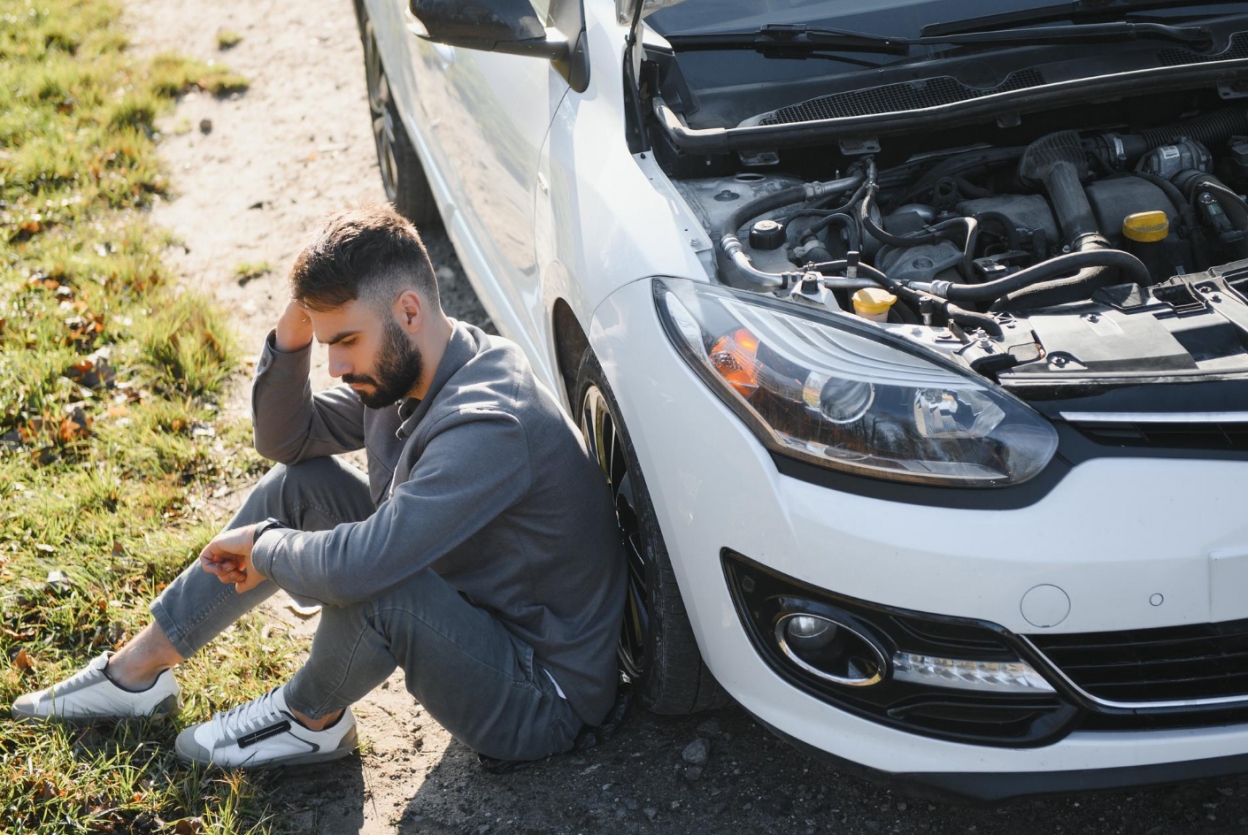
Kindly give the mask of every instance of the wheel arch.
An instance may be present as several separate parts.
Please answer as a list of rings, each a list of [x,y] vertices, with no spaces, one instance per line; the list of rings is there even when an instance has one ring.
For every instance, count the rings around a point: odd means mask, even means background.
[[[558,377],[562,383],[564,396],[570,411],[575,412],[573,400],[578,371],[583,354],[590,347],[588,337],[578,318],[569,303],[561,297],[557,297],[552,305],[551,318],[551,327]]]

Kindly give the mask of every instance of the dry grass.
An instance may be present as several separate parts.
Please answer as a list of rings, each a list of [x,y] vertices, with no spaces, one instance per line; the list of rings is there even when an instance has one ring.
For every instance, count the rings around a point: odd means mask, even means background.
[[[102,0],[43,0],[36,5],[0,0],[0,704],[64,677],[103,650],[118,646],[148,620],[146,606],[214,532],[207,505],[212,496],[258,474],[265,466],[250,448],[249,427],[219,419],[218,400],[237,359],[224,318],[209,300],[173,288],[160,255],[169,241],[146,222],[144,209],[168,188],[154,149],[154,118],[190,88],[221,94],[246,89],[246,81],[221,67],[167,55],[142,63],[128,55],[116,5]],[[249,832],[273,828],[265,810],[263,786],[240,774],[202,773],[182,767],[172,756],[171,740],[179,728],[259,693],[287,673],[291,649],[281,634],[264,636],[256,620],[246,620],[179,672],[187,694],[178,722],[105,724],[95,728],[31,727],[0,718],[0,831],[7,833],[126,832]]]

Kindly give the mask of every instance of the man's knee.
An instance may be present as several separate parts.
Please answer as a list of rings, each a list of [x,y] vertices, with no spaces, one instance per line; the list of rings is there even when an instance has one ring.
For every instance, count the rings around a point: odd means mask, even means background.
[[[362,473],[333,457],[316,457],[288,465],[276,464],[258,482],[247,502],[264,514],[260,518],[271,516],[281,519],[285,524],[305,530],[327,529],[341,523],[366,518],[372,510],[367,484]]]

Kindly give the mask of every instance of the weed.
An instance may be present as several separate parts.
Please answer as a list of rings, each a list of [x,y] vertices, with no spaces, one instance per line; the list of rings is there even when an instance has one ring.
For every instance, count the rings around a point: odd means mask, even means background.
[[[106,0],[42,0],[37,4],[6,3],[0,18],[0,705],[71,674],[99,652],[118,647],[150,620],[146,604],[176,577],[216,530],[206,500],[257,476],[264,465],[249,447],[247,426],[220,419],[218,401],[236,360],[226,321],[208,299],[175,289],[160,256],[171,238],[148,224],[142,210],[168,186],[155,154],[153,122],[175,96],[197,88],[216,94],[244,89],[247,81],[221,67],[167,55],[142,63],[128,53],[116,3]],[[180,720],[103,723],[87,728],[25,725],[0,718],[0,831],[7,833],[117,832],[260,832],[273,827],[262,784],[240,773],[201,772],[178,764],[170,745],[179,728],[260,693],[287,672],[292,650],[281,633],[265,637],[257,620],[248,619],[179,669],[188,694]]]
[[[275,267],[271,262],[265,261],[257,262],[242,262],[234,267],[233,274],[239,285],[244,285],[250,281],[268,274],[272,272]]]
[[[216,36],[216,42],[219,49],[224,51],[232,48],[242,41],[242,36],[238,32],[231,30],[219,30]]]

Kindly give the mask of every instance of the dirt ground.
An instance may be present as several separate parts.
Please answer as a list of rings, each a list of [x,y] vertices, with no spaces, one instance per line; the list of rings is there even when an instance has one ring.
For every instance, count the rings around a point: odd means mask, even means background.
[[[504,776],[490,775],[406,694],[400,672],[356,707],[364,742],[363,754],[331,765],[274,775],[277,820],[297,831],[313,833],[651,833],[749,832],[940,833],[1248,833],[1248,778],[1228,779],[1146,791],[1028,801],[992,811],[922,801],[839,772],[775,739],[737,708],[695,717],[662,718],[634,709],[617,735],[593,748]],[[284,276],[302,240],[324,214],[351,201],[383,199],[369,127],[362,58],[350,0],[212,0],[129,0],[127,8],[138,51],[176,50],[226,63],[251,79],[251,91],[222,100],[189,94],[162,124],[162,151],[178,196],[153,214],[183,242],[170,255],[187,285],[210,292],[233,312],[243,344],[257,348],[284,305]],[[425,234],[451,315],[488,327],[488,321],[443,233]],[[266,614],[301,635],[312,635],[317,618],[298,616],[278,598]],[[699,737],[710,741],[709,760],[695,768],[682,760],[683,749]],[[271,263],[272,272],[240,283],[235,270],[244,263]],[[228,52],[217,49],[216,33],[236,31],[243,39]],[[314,387],[329,384],[321,351],[314,367]],[[231,407],[245,414],[247,385],[239,386]]]

